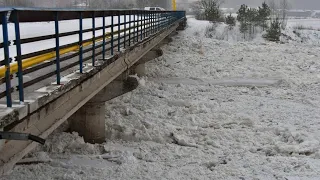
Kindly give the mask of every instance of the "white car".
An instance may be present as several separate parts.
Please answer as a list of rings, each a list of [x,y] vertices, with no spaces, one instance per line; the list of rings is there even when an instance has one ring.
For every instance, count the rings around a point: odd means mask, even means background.
[[[157,11],[165,11],[165,9],[160,7],[145,7],[144,10]]]

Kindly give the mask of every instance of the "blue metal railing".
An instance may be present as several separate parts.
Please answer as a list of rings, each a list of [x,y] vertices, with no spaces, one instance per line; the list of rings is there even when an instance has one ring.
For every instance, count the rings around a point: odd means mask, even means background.
[[[12,107],[13,99],[19,99],[19,102],[24,102],[25,97],[24,88],[28,87],[38,82],[56,75],[56,83],[60,86],[61,80],[62,72],[79,65],[79,72],[83,74],[83,67],[85,62],[91,60],[92,66],[95,66],[97,58],[101,55],[103,60],[106,60],[107,53],[112,56],[122,48],[126,48],[136,44],[151,36],[155,36],[160,32],[185,18],[185,11],[153,11],[131,10],[78,10],[56,9],[35,9],[13,8],[8,8],[4,9],[0,9],[0,23],[2,26],[2,43],[0,42],[0,58],[3,59],[0,63],[0,90],[0,98],[6,98],[7,107]],[[24,76],[33,73],[39,72],[43,73],[45,69],[54,65],[54,71],[50,71],[25,81]],[[11,97],[16,90],[19,92],[17,97]],[[46,46],[53,39],[54,45]],[[14,81],[13,76],[15,73],[18,81]],[[44,27],[50,28],[41,32]],[[43,26],[39,29],[39,27],[43,22]],[[54,30],[52,34],[47,32]],[[30,52],[28,47],[32,47]]]

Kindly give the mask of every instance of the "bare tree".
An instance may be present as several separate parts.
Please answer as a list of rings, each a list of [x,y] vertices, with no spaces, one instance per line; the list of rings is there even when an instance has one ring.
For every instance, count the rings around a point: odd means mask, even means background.
[[[287,11],[288,11],[290,7],[290,2],[289,4],[288,0],[282,0],[280,1],[281,17],[281,28],[284,29],[286,28],[287,24]]]

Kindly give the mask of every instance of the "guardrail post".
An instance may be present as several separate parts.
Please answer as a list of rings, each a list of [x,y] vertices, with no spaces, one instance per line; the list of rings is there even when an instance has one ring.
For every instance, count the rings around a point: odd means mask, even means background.
[[[155,26],[156,22],[156,15],[155,17],[156,13],[154,11],[152,14],[153,19],[152,17],[153,23],[152,22],[153,30],[153,34],[155,34],[156,30]]]
[[[121,35],[121,25],[120,27],[121,22],[120,15],[120,11],[118,11],[118,50],[120,53],[121,47],[121,37],[120,39]]]
[[[150,36],[152,33],[152,14],[153,13],[149,12],[149,29],[148,34],[149,32],[148,36]]]
[[[83,73],[83,14],[82,12],[78,13],[80,14],[79,21],[79,59],[80,69],[80,73]]]
[[[164,22],[165,14],[163,11],[161,14],[160,26],[160,30],[162,30],[164,25]]]
[[[150,13],[151,19],[151,24],[150,22],[151,28],[151,33],[150,33],[152,36],[153,32],[153,12]]]
[[[157,33],[158,29],[158,12],[155,12],[155,33]]]
[[[92,15],[92,36],[93,34],[92,43],[93,43],[92,48],[92,65],[94,68],[95,64],[95,49],[96,48],[95,44],[96,46],[95,41],[96,34],[95,32],[96,28],[95,23],[95,13],[93,10]]]
[[[132,11],[130,11],[129,14],[129,48],[131,45],[131,23],[132,17],[131,17],[132,15]]]
[[[141,26],[140,31],[140,39],[142,42],[143,36],[143,26],[144,28],[143,21],[143,11],[141,11],[140,16],[141,16],[140,20],[141,18],[140,23],[141,21],[141,25],[140,28]]]
[[[153,13],[153,17],[154,23],[153,22],[154,29],[154,35],[156,32],[156,12]]]
[[[113,57],[114,53],[114,16],[112,13],[111,18],[111,54]]]
[[[126,19],[127,14],[125,10],[124,15],[124,48],[126,48],[126,29],[127,31],[126,26],[127,21],[126,23],[126,21],[127,17]]]
[[[144,38],[146,38],[146,11],[143,11],[144,21]]]
[[[57,12],[55,12],[55,37],[56,45],[55,49],[56,53],[56,75],[57,85],[60,85],[61,76],[60,75],[60,50],[59,33],[59,13]]]
[[[138,10],[137,13],[135,16],[137,16],[136,29],[136,33],[135,37],[137,42],[139,41],[139,23]]]
[[[161,17],[161,15],[162,17],[161,12],[159,12],[158,15],[158,25],[157,23],[158,33],[160,30]]]
[[[148,19],[148,31],[147,36],[149,37],[151,33],[150,30],[151,32],[151,19],[150,18],[151,16],[149,11],[147,11]]]
[[[135,39],[136,25],[136,17],[135,13],[133,13],[134,17],[133,15],[133,42],[132,40],[133,44],[135,43]]]
[[[11,87],[10,69],[10,62],[9,57],[10,59],[9,53],[9,49],[8,32],[7,16],[7,12],[3,12],[1,13],[2,17],[1,16],[2,20],[3,38],[3,43],[5,59],[4,59],[6,70],[5,74],[6,86],[6,95],[7,107],[12,107]]]
[[[103,50],[102,57],[103,55],[103,60],[105,60],[105,56],[106,44],[106,27],[105,29],[106,25],[105,16],[105,10],[103,13]]]
[[[23,78],[23,74],[21,52],[21,42],[20,31],[19,20],[19,16],[18,11],[14,11],[13,13],[14,17],[15,30],[16,42],[16,47],[17,55],[16,60],[18,64],[18,72],[17,74],[18,78],[18,82],[19,98],[20,102],[24,102],[24,95]]]
[[[168,25],[168,12],[166,12],[165,17],[165,21],[164,24],[165,22],[164,26],[167,27]]]

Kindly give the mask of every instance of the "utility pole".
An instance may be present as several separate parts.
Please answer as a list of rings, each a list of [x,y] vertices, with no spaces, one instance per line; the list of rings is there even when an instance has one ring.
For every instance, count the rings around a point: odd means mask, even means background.
[[[172,0],[172,10],[175,11],[177,10],[176,5],[176,0]]]

